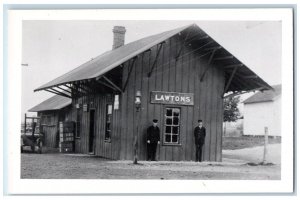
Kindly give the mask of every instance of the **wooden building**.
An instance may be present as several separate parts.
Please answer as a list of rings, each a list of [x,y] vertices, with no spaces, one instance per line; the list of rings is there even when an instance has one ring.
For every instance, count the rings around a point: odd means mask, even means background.
[[[42,128],[41,132],[44,134],[44,144],[46,147],[57,148],[58,146],[58,142],[59,122],[62,121],[68,121],[68,114],[71,110],[72,109],[71,104],[72,100],[69,98],[63,96],[57,95],[56,95],[39,104],[29,110],[29,112],[37,112],[37,116],[40,117],[40,121]]]
[[[203,154],[206,161],[221,161],[222,140],[223,104],[224,94],[229,92],[233,94],[256,90],[267,90],[272,88],[235,57],[197,26],[193,24],[144,38],[124,45],[125,27],[114,27],[114,42],[113,49],[81,65],[75,69],[39,87],[35,91],[45,90],[72,99],[71,110],[69,114],[69,120],[76,121],[77,125],[75,151],[82,153],[90,153],[112,159],[133,159],[133,141],[136,134],[138,138],[138,156],[140,160],[146,160],[146,129],[152,122],[153,117],[158,119],[161,132],[161,144],[158,148],[158,160],[194,160],[195,152],[193,131],[198,119],[202,119],[207,130]],[[136,113],[135,102],[135,95],[137,91],[141,91],[141,111]]]

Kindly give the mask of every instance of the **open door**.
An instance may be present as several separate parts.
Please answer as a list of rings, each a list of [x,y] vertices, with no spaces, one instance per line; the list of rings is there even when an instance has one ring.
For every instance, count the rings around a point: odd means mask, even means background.
[[[90,154],[94,154],[95,152],[95,144],[94,137],[95,139],[94,135],[95,136],[94,132],[95,128],[94,125],[95,125],[94,121],[95,117],[95,111],[96,110],[92,109],[90,111],[90,119],[89,134],[89,152]]]

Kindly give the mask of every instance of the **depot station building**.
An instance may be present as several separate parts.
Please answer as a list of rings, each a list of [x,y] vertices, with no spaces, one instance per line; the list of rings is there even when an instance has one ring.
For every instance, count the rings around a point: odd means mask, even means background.
[[[211,161],[222,161],[222,153],[223,97],[229,93],[233,95],[256,90],[268,90],[272,88],[245,65],[196,25],[192,24],[187,26],[150,36],[124,45],[126,28],[118,26],[113,28],[113,49],[83,64],[71,71],[39,87],[35,91],[44,90],[56,94],[51,101],[51,105],[45,101],[30,110],[38,113],[43,119],[43,115],[54,116],[53,112],[60,113],[54,125],[61,121],[72,121],[76,124],[74,144],[74,151],[78,153],[91,154],[117,160],[131,160],[133,156],[133,145],[135,136],[138,142],[138,154],[139,160],[146,160],[146,128],[152,124],[152,119],[158,119],[158,125],[161,131],[161,143],[158,147],[157,154],[158,160],[185,161],[194,160],[195,153],[193,129],[197,124],[198,119],[202,119],[207,132],[203,149],[204,160]],[[47,131],[48,138],[56,138],[57,131]]]

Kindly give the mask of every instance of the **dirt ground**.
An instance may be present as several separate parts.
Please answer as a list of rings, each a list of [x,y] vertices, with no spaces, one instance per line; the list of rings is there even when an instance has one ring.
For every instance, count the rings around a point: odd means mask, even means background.
[[[80,154],[63,154],[55,153],[41,154],[23,153],[21,156],[21,178],[30,179],[182,179],[205,180],[280,180],[280,164],[264,166],[260,165],[254,166],[249,165],[238,159],[232,158],[224,158],[222,162],[204,162],[200,163],[192,162],[180,162],[158,161],[154,162],[144,161],[140,161],[138,165],[133,165],[131,161],[113,161],[98,157]]]
[[[249,162],[253,163],[257,163],[262,162],[263,158],[264,148],[263,146],[256,146],[258,147],[240,149],[236,150],[223,150],[222,152],[223,154],[223,158],[234,159],[238,159],[240,163],[241,162],[244,162],[249,163]],[[281,144],[269,144],[267,148],[266,162],[268,163],[272,163],[278,165],[282,164],[281,163]]]

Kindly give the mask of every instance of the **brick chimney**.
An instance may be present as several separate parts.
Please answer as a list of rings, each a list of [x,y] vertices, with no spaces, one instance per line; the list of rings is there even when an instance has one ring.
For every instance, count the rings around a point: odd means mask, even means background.
[[[113,49],[115,49],[119,47],[124,45],[125,38],[125,34],[126,30],[125,27],[121,26],[114,26],[113,31]]]

